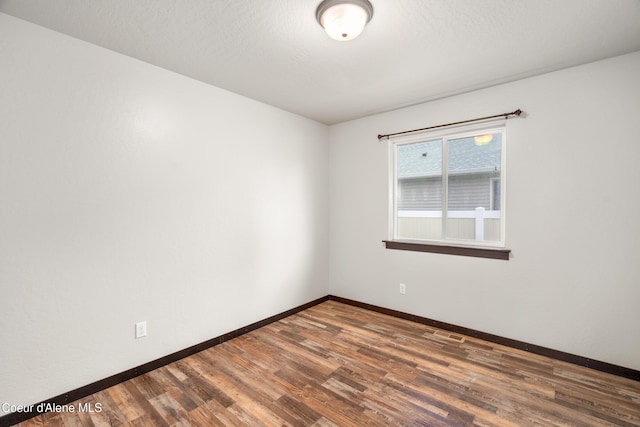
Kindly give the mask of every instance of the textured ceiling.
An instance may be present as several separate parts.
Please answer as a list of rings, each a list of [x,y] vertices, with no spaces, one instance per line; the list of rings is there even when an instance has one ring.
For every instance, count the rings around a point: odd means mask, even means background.
[[[315,21],[315,10],[320,0],[0,0],[0,11],[187,76],[328,124],[336,123],[396,108],[592,61],[640,50],[640,0],[372,0],[374,16],[362,35],[353,41],[341,43],[330,39]]]

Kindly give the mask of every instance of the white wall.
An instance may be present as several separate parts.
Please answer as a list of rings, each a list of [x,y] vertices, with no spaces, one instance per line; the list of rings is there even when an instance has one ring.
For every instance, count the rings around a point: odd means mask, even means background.
[[[331,244],[330,261],[332,294],[410,313],[623,366],[640,370],[640,189],[640,52],[333,126],[330,130],[331,206]],[[504,261],[383,249],[381,240],[387,238],[388,204],[387,145],[377,141],[376,135],[511,111],[522,107],[528,117],[508,121],[507,152],[506,242],[514,257]],[[407,283],[407,295],[399,295],[398,283]]]
[[[328,294],[328,127],[309,120],[16,19],[0,13],[0,402],[18,404],[34,403],[109,376]],[[149,337],[134,341],[134,322],[147,320]]]

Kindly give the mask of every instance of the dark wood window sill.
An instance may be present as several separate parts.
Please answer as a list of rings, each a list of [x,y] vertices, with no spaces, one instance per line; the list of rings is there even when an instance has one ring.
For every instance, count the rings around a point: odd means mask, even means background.
[[[465,256],[478,257],[505,260],[509,260],[511,250],[507,249],[472,247],[467,247],[455,246],[413,242],[408,241],[388,240],[383,240],[387,249],[392,249],[424,252]]]

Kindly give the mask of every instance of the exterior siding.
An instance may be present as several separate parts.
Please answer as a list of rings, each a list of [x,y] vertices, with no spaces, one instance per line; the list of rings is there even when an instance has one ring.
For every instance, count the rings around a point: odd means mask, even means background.
[[[499,172],[494,173],[449,175],[449,210],[473,210],[478,207],[483,207],[488,210],[492,208],[491,203],[491,193],[492,178],[499,178]],[[398,210],[417,210],[440,211],[442,199],[442,182],[441,177],[430,177],[426,178],[411,178],[399,180]]]
[[[442,189],[442,181],[441,177],[431,177],[429,178],[415,178],[399,180],[398,205],[398,210],[428,210],[441,211]]]
[[[488,210],[491,209],[491,179],[499,177],[499,173],[494,173],[490,174],[481,174],[449,175],[449,194],[448,207],[449,211],[460,210],[473,210],[478,207],[483,207]]]

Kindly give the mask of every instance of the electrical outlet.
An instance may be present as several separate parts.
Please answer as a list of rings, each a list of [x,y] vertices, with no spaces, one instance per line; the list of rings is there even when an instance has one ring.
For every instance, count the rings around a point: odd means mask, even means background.
[[[148,322],[144,321],[143,322],[139,322],[135,324],[135,338],[138,339],[146,336],[147,334],[147,323]]]
[[[399,288],[400,295],[401,294],[406,294],[406,284],[402,283],[400,283]]]

